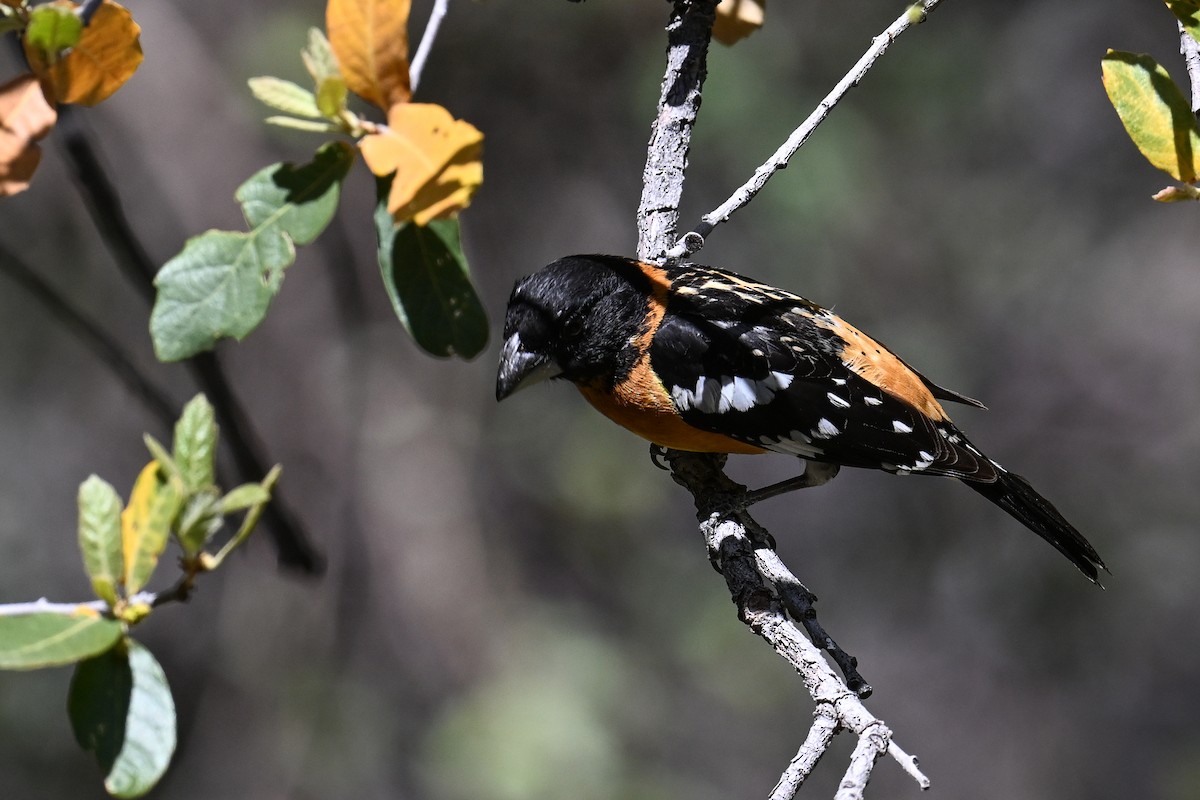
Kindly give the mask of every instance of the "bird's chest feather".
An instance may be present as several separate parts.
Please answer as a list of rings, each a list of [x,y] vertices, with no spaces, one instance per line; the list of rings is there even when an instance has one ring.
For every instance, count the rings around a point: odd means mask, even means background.
[[[661,381],[649,366],[649,358],[643,357],[634,367],[628,378],[609,389],[596,385],[579,384],[579,390],[592,406],[613,421],[647,440],[666,447],[684,451],[752,454],[763,453],[763,449],[737,441],[727,436],[702,430],[686,423],[679,415]]]
[[[738,441],[725,435],[696,428],[681,418],[669,392],[650,364],[650,347],[665,314],[670,282],[664,270],[653,268],[646,272],[651,281],[651,293],[648,299],[646,324],[630,344],[639,355],[627,375],[620,376],[611,387],[606,380],[578,384],[579,390],[592,406],[617,424],[654,443],[674,449],[695,452],[712,452],[750,454],[764,453],[764,449]]]

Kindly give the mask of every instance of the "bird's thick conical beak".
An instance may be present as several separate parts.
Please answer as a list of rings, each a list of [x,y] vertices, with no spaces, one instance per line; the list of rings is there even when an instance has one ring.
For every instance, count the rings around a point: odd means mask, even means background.
[[[561,374],[561,368],[547,355],[523,350],[519,333],[513,333],[505,342],[501,352],[497,380],[496,393],[497,401],[502,400],[521,388]]]

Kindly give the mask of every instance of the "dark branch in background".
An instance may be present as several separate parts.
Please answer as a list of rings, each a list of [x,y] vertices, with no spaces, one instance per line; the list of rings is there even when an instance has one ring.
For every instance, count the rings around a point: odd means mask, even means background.
[[[9,249],[0,244],[0,271],[43,304],[55,319],[79,338],[116,376],[137,399],[169,430],[178,415],[175,401],[145,376],[121,346],[103,330],[76,308],[47,281]]]
[[[78,14],[85,26],[89,24],[94,14],[103,2],[103,0],[83,0],[79,7]]]
[[[56,139],[62,145],[70,169],[91,216],[113,258],[128,280],[150,306],[154,301],[153,280],[157,270],[124,214],[116,188],[110,180],[76,111],[67,105],[60,109]],[[184,362],[195,381],[208,397],[215,410],[218,422],[228,435],[226,439],[242,482],[259,481],[269,470],[271,463],[247,413],[231,388],[215,354],[205,353]],[[323,568],[322,558],[310,543],[302,525],[279,496],[265,510],[263,522],[276,548],[280,564],[312,574],[319,573]]]

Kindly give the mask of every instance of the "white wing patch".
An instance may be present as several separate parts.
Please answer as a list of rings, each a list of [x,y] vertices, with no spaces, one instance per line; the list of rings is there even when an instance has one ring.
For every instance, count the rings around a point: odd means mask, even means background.
[[[694,409],[703,413],[726,413],[730,411],[746,411],[754,407],[771,402],[776,392],[784,390],[793,382],[793,376],[783,372],[773,371],[765,378],[758,380],[739,376],[699,377],[693,388],[677,386],[671,388],[670,393],[676,408],[683,411]]]
[[[833,422],[826,418],[821,418],[818,423],[817,427],[812,432],[812,437],[819,439],[828,439],[838,435],[841,432]]]

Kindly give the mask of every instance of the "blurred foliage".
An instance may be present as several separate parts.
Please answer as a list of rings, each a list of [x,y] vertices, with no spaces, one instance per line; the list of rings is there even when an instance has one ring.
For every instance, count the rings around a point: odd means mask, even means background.
[[[1091,591],[1052,551],[996,510],[951,483],[846,471],[828,487],[764,504],[761,514],[796,573],[821,597],[820,616],[877,689],[870,708],[889,721],[947,798],[1194,798],[1197,629],[1200,497],[1186,489],[1200,450],[1200,375],[1195,368],[1200,292],[1190,208],[1145,202],[1160,183],[1129,142],[1100,82],[1097,61],[1111,45],[1147,53],[1182,76],[1169,25],[1142,5],[1020,0],[1001,4],[950,4],[895,46],[756,202],[715,234],[700,259],[813,296],[902,352],[935,380],[982,399],[993,410],[955,415],[985,451],[1033,480],[1096,545],[1116,573],[1106,592]],[[501,792],[715,798],[769,788],[808,726],[810,703],[785,666],[742,627],[696,536],[689,498],[650,464],[643,444],[594,414],[567,386],[543,386],[495,408],[491,359],[427,367],[380,291],[374,241],[336,219],[289,277],[289,297],[243,345],[222,352],[297,491],[299,511],[323,537],[331,568],[319,585],[277,577],[265,545],[211,577],[180,628],[149,627],[143,641],[160,656],[186,723],[175,764],[157,793],[162,797],[509,797]],[[657,4],[491,2],[453,5],[418,95],[455,97],[455,112],[488,134],[488,189],[476,198],[462,236],[484,306],[496,317],[515,279],[568,252],[629,252],[647,130],[662,70],[664,8]],[[269,73],[300,81],[293,52],[321,10],[294,4],[140,5],[148,70],[95,112],[107,157],[119,166],[129,214],[162,262],[191,231],[238,225],[236,204],[219,202],[266,162],[308,159],[312,146],[288,132],[264,131],[244,76]],[[45,543],[70,539],[74,485],[89,471],[132,475],[145,460],[137,441],[146,416],[68,334],[7,283],[0,299],[7,339],[0,351],[0,449],[9,468],[0,484],[0,582],[12,596],[71,596],[79,571]],[[772,4],[763,30],[712,57],[685,199],[685,222],[712,208],[764,158],[897,12],[892,2]],[[108,257],[71,195],[70,179],[49,149],[38,189],[6,205],[0,241],[42,264],[68,295],[109,322],[181,398],[192,393],[181,372],[154,366],[138,301],[113,288]],[[52,670],[0,678],[0,791],[9,797],[95,796],[95,767],[74,746],[59,709],[69,676]],[[796,471],[789,460],[737,458],[732,476],[758,486]],[[375,209],[368,176],[350,174],[344,212],[362,220]],[[870,792],[900,798],[915,790],[892,766],[880,765]],[[586,769],[561,767],[569,745],[596,757]],[[838,776],[818,772],[811,794],[831,796]],[[480,766],[509,756],[490,784]]]

